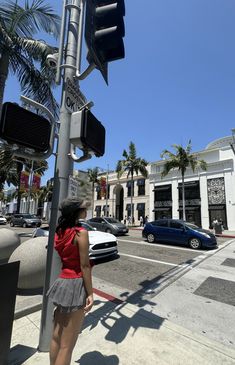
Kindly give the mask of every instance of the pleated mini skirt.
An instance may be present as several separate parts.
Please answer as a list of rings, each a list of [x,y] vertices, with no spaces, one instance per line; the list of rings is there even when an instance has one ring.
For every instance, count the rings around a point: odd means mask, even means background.
[[[84,285],[83,278],[66,279],[62,278],[57,278],[48,291],[47,295],[60,312],[64,313],[68,313],[73,312],[85,306],[87,294]]]

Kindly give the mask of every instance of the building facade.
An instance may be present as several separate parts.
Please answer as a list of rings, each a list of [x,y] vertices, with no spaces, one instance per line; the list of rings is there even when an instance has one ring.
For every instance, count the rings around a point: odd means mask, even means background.
[[[131,215],[131,180],[124,174],[119,180],[116,172],[109,172],[108,177],[106,173],[100,174],[99,179],[100,183],[95,187],[94,196],[94,209],[93,216],[97,217],[108,216],[114,217],[120,221],[128,220]],[[133,182],[133,198],[132,202],[133,206],[133,215],[135,224],[140,224],[140,216],[145,217],[149,215],[149,180],[135,174]]]
[[[224,137],[209,144],[204,150],[197,153],[199,159],[205,160],[207,164],[207,170],[205,171],[198,169],[193,172],[191,169],[187,169],[185,177],[185,192],[186,220],[207,229],[212,227],[212,222],[214,218],[222,220],[224,229],[235,230],[235,174],[234,167],[235,157],[231,147],[232,137]],[[149,185],[149,215],[151,220],[167,217],[177,219],[182,218],[182,185],[181,174],[177,169],[173,170],[165,177],[161,179],[161,172],[163,171],[164,159],[150,164]]]
[[[233,141],[231,136],[221,138],[208,144],[204,150],[197,153],[198,159],[205,160],[207,164],[207,170],[196,169],[193,173],[192,169],[187,169],[185,176],[185,188],[186,220],[196,224],[206,229],[212,228],[212,222],[214,218],[222,220],[224,228],[230,230],[235,230],[235,156],[231,144]],[[166,217],[168,218],[181,219],[183,215],[182,208],[182,181],[180,172],[176,169],[171,171],[166,177],[162,178],[161,174],[163,170],[164,160],[160,160],[149,164],[148,167],[149,176],[146,180],[141,176],[134,176],[133,213],[134,221],[137,226],[140,222],[140,217],[148,216],[149,220],[153,220]],[[118,180],[116,172],[110,172],[107,177],[106,172],[99,176],[104,180],[102,184],[96,186],[94,194],[94,209],[93,216],[111,216],[121,221],[131,216],[131,181],[125,174]],[[108,180],[107,189],[107,198],[102,186],[106,186],[106,180]]]

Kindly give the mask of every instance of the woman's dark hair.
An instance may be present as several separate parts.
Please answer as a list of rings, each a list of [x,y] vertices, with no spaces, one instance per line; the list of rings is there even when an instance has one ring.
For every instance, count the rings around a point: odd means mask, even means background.
[[[81,225],[81,224],[78,219],[78,215],[79,211],[85,210],[82,208],[72,212],[68,215],[61,215],[58,220],[58,224],[56,228],[56,232],[58,235],[59,231],[64,231],[68,228],[71,228],[75,226],[80,227]]]

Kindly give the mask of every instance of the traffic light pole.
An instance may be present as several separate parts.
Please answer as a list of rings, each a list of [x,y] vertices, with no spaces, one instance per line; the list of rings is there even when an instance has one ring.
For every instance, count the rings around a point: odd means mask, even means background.
[[[71,113],[66,106],[66,82],[69,78],[73,82],[76,75],[77,63],[78,45],[81,49],[81,42],[78,42],[80,25],[79,24],[82,15],[83,8],[84,0],[68,0],[64,2],[63,15],[68,9],[70,13],[68,24],[67,38],[65,48],[65,61],[63,77],[61,106],[60,113],[60,127],[57,150],[57,155],[55,167],[54,182],[49,237],[44,290],[39,345],[39,351],[48,352],[53,326],[53,305],[48,299],[46,294],[50,286],[58,276],[61,267],[61,263],[59,257],[53,249],[54,239],[54,235],[56,227],[58,215],[58,207],[60,202],[67,197],[68,193],[69,175],[72,175],[73,167],[73,161],[70,156],[70,127]],[[64,51],[64,44],[60,42],[60,48],[61,55]],[[65,22],[61,27],[63,33],[65,28]],[[62,21],[66,22],[66,18],[64,15]],[[62,40],[65,34],[60,35]]]

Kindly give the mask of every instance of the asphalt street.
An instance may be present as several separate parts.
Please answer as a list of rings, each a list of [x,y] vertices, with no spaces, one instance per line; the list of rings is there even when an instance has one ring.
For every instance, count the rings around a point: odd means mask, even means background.
[[[142,232],[138,230],[131,230],[128,235],[118,237],[118,246],[119,256],[112,259],[97,261],[93,271],[94,283],[94,287],[110,294],[117,298],[135,303],[142,301],[144,296],[152,293],[152,287],[156,291],[170,284],[186,271],[187,268],[196,265],[210,255],[216,250],[193,250],[187,247],[178,246],[169,244],[158,244],[160,243],[151,244],[142,238]],[[20,235],[22,243],[30,238],[34,228],[11,227],[8,225],[0,228],[5,228],[12,229]],[[227,241],[223,238],[218,238],[218,245],[221,246]]]

